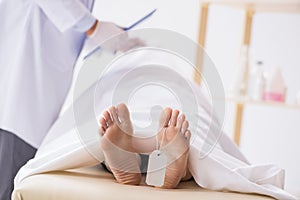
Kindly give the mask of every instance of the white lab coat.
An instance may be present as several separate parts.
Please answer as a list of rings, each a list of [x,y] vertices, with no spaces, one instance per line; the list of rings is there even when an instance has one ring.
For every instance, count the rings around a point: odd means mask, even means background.
[[[74,65],[81,50],[83,42],[85,38],[85,34],[75,30],[77,25],[85,17],[89,15],[93,5],[93,0],[0,0],[0,111],[0,128],[12,132],[34,147],[38,147],[50,127],[57,118],[68,91],[71,83]]]

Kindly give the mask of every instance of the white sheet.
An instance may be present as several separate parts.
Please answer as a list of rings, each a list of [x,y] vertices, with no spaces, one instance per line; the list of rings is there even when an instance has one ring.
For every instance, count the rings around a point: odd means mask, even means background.
[[[135,62],[142,63],[152,59],[154,55],[144,54],[139,54],[129,62],[117,63],[121,68],[105,75],[102,79],[106,87],[95,87],[95,85],[86,90],[84,94],[75,102],[78,103],[74,113],[74,106],[70,107],[57,121],[49,132],[46,138],[36,154],[35,158],[29,161],[18,173],[15,179],[15,188],[21,185],[23,180],[32,175],[57,170],[62,170],[95,165],[104,160],[103,154],[100,148],[98,134],[97,126],[91,125],[95,120],[91,114],[86,112],[90,106],[94,107],[97,117],[104,110],[111,105],[115,87],[125,71],[131,70]],[[198,111],[191,110],[187,113],[187,119],[191,120],[190,127],[194,133],[191,142],[189,168],[198,185],[205,188],[215,190],[226,190],[249,193],[257,193],[271,196],[278,199],[297,199],[284,190],[284,171],[273,165],[254,165],[250,164],[232,141],[224,134],[219,138],[217,146],[204,158],[200,158],[199,150],[202,151],[205,134],[209,128],[212,118],[210,112],[210,105],[202,93],[200,88],[195,84],[190,82],[192,88],[197,95],[197,99],[199,104]],[[147,134],[150,132],[155,133],[156,124],[154,123],[156,114],[151,113],[151,106],[157,103],[163,107],[168,106],[175,108],[182,109],[183,105],[170,96],[168,92],[157,92],[157,88],[153,87],[148,87],[144,94],[139,95],[131,102],[127,102],[132,113],[132,118],[135,124],[151,124],[146,131],[140,128],[135,134]],[[171,82],[178,90],[183,91],[184,89],[181,83],[175,80]],[[95,98],[100,100],[93,105],[89,105],[89,101],[88,97],[93,96],[95,91]],[[84,137],[78,133],[83,127],[89,130]],[[161,62],[170,64],[167,59],[158,56]],[[125,91],[130,85],[123,84],[120,89]],[[193,120],[195,116],[201,121],[200,124]],[[186,103],[192,98],[186,94]],[[146,98],[147,93],[153,95],[153,98]],[[74,114],[80,117],[79,124],[77,118],[75,119]],[[213,123],[212,126],[217,126],[217,123]]]

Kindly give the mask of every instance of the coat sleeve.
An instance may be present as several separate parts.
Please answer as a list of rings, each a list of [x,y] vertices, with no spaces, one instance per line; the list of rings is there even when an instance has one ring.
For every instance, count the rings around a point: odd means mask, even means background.
[[[93,16],[83,3],[78,0],[34,0],[36,3],[43,11],[46,15],[61,32],[63,32],[71,28],[74,28],[75,30],[83,32],[88,30],[88,28],[92,26],[96,19]]]

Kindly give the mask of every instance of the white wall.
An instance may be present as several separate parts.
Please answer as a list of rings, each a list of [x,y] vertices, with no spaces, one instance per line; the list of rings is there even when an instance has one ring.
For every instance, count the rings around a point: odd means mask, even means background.
[[[200,3],[197,1],[191,1],[187,4],[185,1],[173,0],[154,0],[150,1],[144,0],[112,0],[108,1],[102,0],[96,0],[94,11],[95,15],[100,19],[104,20],[113,21],[123,26],[127,26],[152,10],[152,9],[156,8],[159,10],[153,16],[150,20],[146,21],[137,28],[144,28],[148,27],[155,28],[161,28],[173,30],[190,37],[190,38],[194,39],[197,37],[198,13]]]
[[[294,192],[300,192],[300,109],[296,110],[260,105],[248,105],[245,110],[245,117],[243,123],[241,148],[252,163],[274,163],[287,170],[287,190]],[[284,77],[288,86],[288,102],[294,102],[296,91],[300,91],[300,14],[294,14],[290,15],[282,14],[257,14],[254,18],[253,32],[252,37],[252,50],[254,58],[262,59],[265,63],[265,69],[269,69],[275,66],[282,67]],[[185,35],[196,41],[198,29],[198,22],[200,13],[200,2],[195,0],[193,1],[171,0],[154,0],[150,1],[144,0],[96,0],[94,12],[97,17],[102,20],[113,21],[121,25],[126,26],[154,8],[158,8],[158,12],[154,16],[139,27],[163,28],[173,30]],[[207,51],[209,55],[215,63],[221,75],[226,90],[229,89],[234,73],[239,54],[242,35],[243,17],[243,12],[238,10],[214,6],[210,9],[207,42]],[[225,129],[230,133],[232,132],[233,114],[234,109],[233,105],[229,103],[226,110],[226,119]]]

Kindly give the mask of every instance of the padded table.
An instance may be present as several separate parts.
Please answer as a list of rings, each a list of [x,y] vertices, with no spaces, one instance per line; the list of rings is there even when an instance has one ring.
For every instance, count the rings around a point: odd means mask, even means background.
[[[156,200],[160,199],[167,200],[167,199],[174,200],[222,200],[226,199],[231,200],[270,200],[274,198],[253,194],[246,194],[227,192],[222,192],[210,191],[199,187],[194,180],[180,183],[179,187],[176,189],[160,189],[147,186],[144,183],[145,176],[143,179],[143,183],[139,186],[134,186],[118,184],[110,173],[106,171],[101,165],[93,167],[66,171],[60,171],[36,175],[29,177],[22,182],[19,188],[15,189],[12,195],[12,200],[102,200],[100,199],[109,200],[119,199],[126,200]]]

